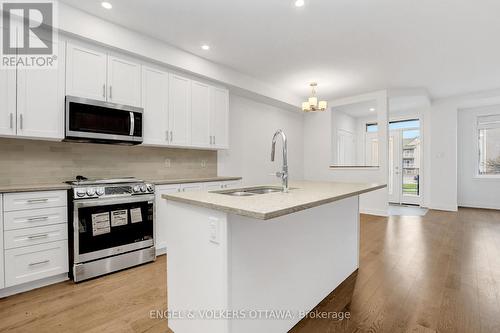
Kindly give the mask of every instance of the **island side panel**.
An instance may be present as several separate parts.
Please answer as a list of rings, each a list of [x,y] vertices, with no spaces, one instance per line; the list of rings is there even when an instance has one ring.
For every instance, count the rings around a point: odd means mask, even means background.
[[[310,311],[343,281],[359,267],[359,196],[354,196],[343,200],[265,221],[229,214],[228,219],[229,235],[230,295],[230,306],[232,310],[246,310],[250,309],[269,310],[290,310],[294,314],[299,311]],[[230,323],[230,332],[245,333],[261,332],[272,333],[285,333],[301,319],[296,317],[283,320],[235,320]]]
[[[166,221],[161,221],[166,224],[167,256],[167,307],[170,312],[181,311],[180,316],[186,316],[185,311],[195,311],[196,316],[204,311],[228,309],[228,290],[227,217],[225,213],[167,200],[167,208]],[[170,329],[176,333],[190,333],[194,332],[217,333],[228,333],[228,320],[177,319],[173,317],[167,321]],[[217,229],[218,240],[211,239],[214,223]]]

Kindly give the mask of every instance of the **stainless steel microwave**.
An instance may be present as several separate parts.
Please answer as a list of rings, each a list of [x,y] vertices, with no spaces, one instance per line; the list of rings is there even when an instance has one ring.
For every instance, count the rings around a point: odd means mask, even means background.
[[[136,107],[71,96],[66,96],[65,105],[65,141],[89,142],[132,145],[142,143],[143,139],[143,109]]]

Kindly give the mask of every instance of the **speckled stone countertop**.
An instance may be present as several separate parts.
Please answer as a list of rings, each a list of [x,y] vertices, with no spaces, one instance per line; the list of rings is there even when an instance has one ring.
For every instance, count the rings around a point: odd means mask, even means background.
[[[186,192],[161,195],[164,199],[186,203],[207,208],[258,219],[266,220],[289,214],[318,206],[339,200],[384,188],[385,184],[344,183],[334,182],[320,182],[300,181],[290,183],[291,190],[287,193],[278,192],[248,196],[232,196],[219,193],[202,191]]]
[[[0,185],[0,193],[28,192],[35,191],[65,190],[70,189],[72,186],[62,182],[60,183],[34,184],[6,185]],[[168,179],[146,180],[144,181],[150,182],[156,185],[174,184],[206,182],[214,182],[227,181],[238,180],[243,179],[240,177],[207,177],[203,178],[184,178],[174,179],[176,178]]]

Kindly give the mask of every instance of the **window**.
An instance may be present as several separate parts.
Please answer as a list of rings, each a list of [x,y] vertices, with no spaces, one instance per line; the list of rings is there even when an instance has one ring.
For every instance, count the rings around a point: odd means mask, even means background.
[[[495,175],[500,176],[500,115],[489,115],[487,116],[480,116],[477,118],[479,162],[478,169],[478,175]]]

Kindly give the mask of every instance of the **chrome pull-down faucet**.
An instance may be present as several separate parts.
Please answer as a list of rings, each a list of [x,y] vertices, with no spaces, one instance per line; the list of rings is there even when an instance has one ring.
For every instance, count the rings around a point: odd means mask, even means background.
[[[282,170],[277,172],[276,171],[276,176],[282,179],[282,187],[283,187],[282,191],[284,192],[288,192],[288,176],[287,153],[287,139],[285,133],[280,129],[275,132],[275,133],[273,137],[272,142],[271,161],[274,161],[275,153],[275,146],[278,136],[281,136],[282,138],[283,143],[282,147],[283,155],[283,163]]]

